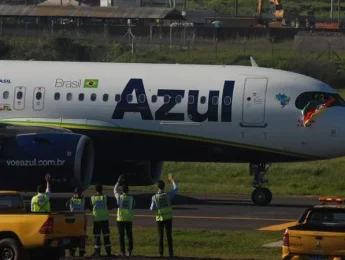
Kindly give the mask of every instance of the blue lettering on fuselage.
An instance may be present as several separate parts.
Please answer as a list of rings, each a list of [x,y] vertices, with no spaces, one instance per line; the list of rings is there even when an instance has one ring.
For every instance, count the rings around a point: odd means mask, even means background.
[[[185,90],[181,89],[158,89],[157,96],[160,97],[169,98],[157,110],[153,116],[147,97],[142,79],[130,79],[121,94],[121,99],[117,104],[112,115],[112,119],[123,119],[125,112],[135,112],[140,113],[143,120],[154,120],[177,121],[185,121],[185,113],[174,113],[170,112],[175,106],[180,104],[182,99],[185,97]],[[219,103],[221,103],[221,122],[232,122],[232,101],[235,81],[225,81],[224,83],[222,96],[220,100],[220,91],[216,90],[210,90],[208,97],[208,107],[205,113],[198,113],[199,97],[199,90],[189,90],[188,95],[187,115],[190,120],[194,122],[202,122],[206,121],[215,122],[219,121],[218,112]],[[128,96],[132,94],[134,90],[137,102],[132,103],[128,100]]]
[[[11,84],[11,80],[9,79],[0,79],[0,83]]]

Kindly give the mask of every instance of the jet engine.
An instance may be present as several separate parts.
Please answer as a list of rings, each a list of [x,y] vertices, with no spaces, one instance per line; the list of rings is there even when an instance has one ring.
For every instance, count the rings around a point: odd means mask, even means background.
[[[26,191],[36,191],[37,185],[40,184],[45,185],[45,176],[48,172],[51,177],[51,185],[54,192],[72,192],[77,185],[85,189],[90,185],[94,166],[94,151],[93,144],[90,138],[86,136],[72,133],[36,133],[32,134],[23,134],[1,138],[0,155],[0,172],[2,176],[0,184],[0,189]]]

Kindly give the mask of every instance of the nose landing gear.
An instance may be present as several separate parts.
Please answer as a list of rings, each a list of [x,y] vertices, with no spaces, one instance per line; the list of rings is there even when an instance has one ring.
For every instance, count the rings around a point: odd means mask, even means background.
[[[254,204],[262,206],[268,205],[271,201],[272,199],[272,195],[271,191],[267,188],[263,187],[266,182],[267,184],[268,180],[264,178],[264,176],[265,172],[269,169],[270,165],[266,165],[266,163],[250,163],[250,175],[255,177],[252,183],[255,188],[255,189],[252,193],[251,197]]]

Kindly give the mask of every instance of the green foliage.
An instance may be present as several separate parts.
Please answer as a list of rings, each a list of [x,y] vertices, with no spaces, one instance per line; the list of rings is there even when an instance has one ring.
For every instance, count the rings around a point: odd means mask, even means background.
[[[11,46],[6,42],[2,40],[0,40],[0,59],[6,59],[10,58]]]

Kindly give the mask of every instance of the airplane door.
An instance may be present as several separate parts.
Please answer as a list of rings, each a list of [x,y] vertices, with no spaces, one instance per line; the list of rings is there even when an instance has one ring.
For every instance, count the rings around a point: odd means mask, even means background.
[[[45,89],[42,87],[37,87],[34,89],[33,102],[33,108],[34,110],[39,111],[44,109],[44,99]]]
[[[23,110],[25,108],[25,104],[26,88],[24,87],[17,87],[15,88],[14,99],[14,104],[13,106],[15,110]]]
[[[240,125],[247,126],[258,127],[262,127],[266,126],[265,121],[265,106],[266,100],[267,82],[268,82],[267,78],[246,78],[245,83],[243,98],[243,102],[242,119],[243,123]]]

